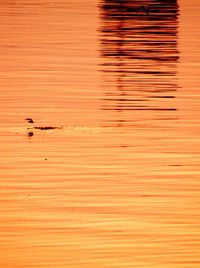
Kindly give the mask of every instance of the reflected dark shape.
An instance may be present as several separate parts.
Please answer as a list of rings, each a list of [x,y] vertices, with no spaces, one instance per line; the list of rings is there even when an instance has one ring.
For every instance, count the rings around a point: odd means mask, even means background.
[[[102,67],[100,68],[104,74],[104,84],[106,88],[105,96],[102,109],[107,110],[126,111],[139,110],[145,111],[149,110],[162,111],[177,111],[173,106],[172,101],[175,97],[175,93],[178,87],[176,75],[177,63],[179,58],[179,54],[177,46],[178,26],[178,4],[176,0],[159,1],[155,0],[145,2],[147,4],[149,13],[148,16],[143,12],[137,12],[139,7],[144,6],[144,1],[110,0],[105,0],[100,2],[101,29],[100,30]],[[117,90],[113,92],[113,84]]]
[[[28,132],[27,136],[30,137],[31,137],[35,134],[32,132]]]

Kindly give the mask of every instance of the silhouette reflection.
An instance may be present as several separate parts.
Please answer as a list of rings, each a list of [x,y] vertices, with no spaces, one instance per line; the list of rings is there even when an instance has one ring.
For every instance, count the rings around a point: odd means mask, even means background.
[[[177,89],[176,66],[179,58],[177,45],[178,25],[178,4],[176,0],[160,1],[156,0],[145,2],[148,7],[148,14],[140,9],[144,3],[143,1],[109,0],[105,0],[100,3],[101,27],[101,47],[102,69],[106,90],[102,109],[106,110],[127,111],[137,110],[166,111],[175,111],[176,109],[172,101],[175,97],[175,93]],[[120,118],[119,121],[125,120]]]

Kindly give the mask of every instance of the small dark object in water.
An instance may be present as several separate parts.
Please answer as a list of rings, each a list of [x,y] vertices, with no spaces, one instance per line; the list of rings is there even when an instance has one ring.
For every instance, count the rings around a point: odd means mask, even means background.
[[[27,136],[28,135],[30,137],[31,137],[35,134],[32,132],[28,132]]]
[[[26,120],[30,123],[34,123],[33,119],[31,118],[27,118],[24,120]]]
[[[141,11],[147,12],[146,13],[146,15],[149,15],[149,11],[148,6],[144,5],[140,6],[136,13],[137,13]]]

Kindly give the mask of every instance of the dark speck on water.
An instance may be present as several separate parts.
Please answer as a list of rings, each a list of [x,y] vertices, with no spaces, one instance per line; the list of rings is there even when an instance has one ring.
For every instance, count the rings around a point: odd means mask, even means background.
[[[28,135],[30,137],[31,137],[35,134],[32,132],[28,132],[27,136]]]
[[[30,123],[34,123],[33,119],[31,118],[27,118],[24,120],[26,120]]]

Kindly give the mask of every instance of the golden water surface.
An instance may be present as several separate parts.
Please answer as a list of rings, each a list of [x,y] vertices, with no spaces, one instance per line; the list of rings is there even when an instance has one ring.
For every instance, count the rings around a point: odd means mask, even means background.
[[[200,171],[199,167],[200,99],[199,90],[200,64],[199,1],[174,0],[164,1],[154,0],[146,1],[148,12],[142,7],[144,1],[116,0],[44,0],[32,1],[18,0],[8,1],[2,0],[0,4],[0,85],[0,144],[1,148],[0,163],[1,170],[0,187],[0,268],[62,267],[83,268],[200,268]],[[29,123],[26,118],[32,118],[35,123]]]

